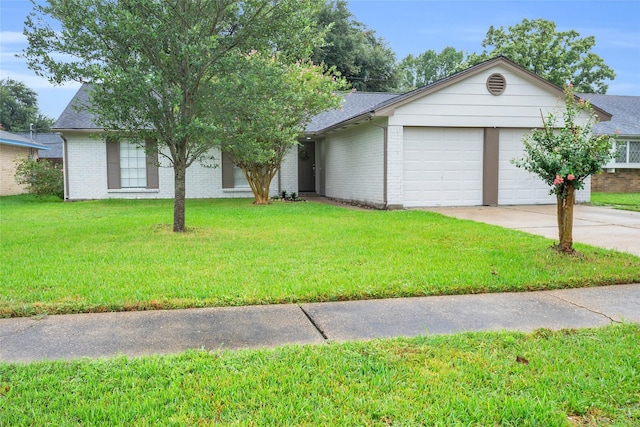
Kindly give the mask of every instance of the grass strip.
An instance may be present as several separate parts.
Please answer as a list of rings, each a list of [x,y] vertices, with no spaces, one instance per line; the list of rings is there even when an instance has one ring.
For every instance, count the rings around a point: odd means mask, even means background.
[[[599,329],[550,331],[541,329],[531,334],[506,332],[496,333],[470,333],[451,336],[426,336],[414,338],[231,352],[190,351],[176,356],[49,362],[28,364],[0,364],[0,425],[22,426],[35,425],[121,425],[140,426],[163,425],[337,425],[345,426],[392,425],[466,426],[471,425],[530,426],[640,426],[640,325],[624,324]]]
[[[43,202],[27,197],[1,197],[0,208],[0,317],[48,314],[344,300],[391,297],[537,290],[640,282],[640,258],[627,254],[576,244],[580,256],[568,257],[549,249],[554,242],[539,236],[421,211],[358,211],[315,203],[275,203],[269,206],[252,206],[249,200],[187,200],[187,225],[191,231],[177,235],[171,231],[172,200],[109,200],[69,203]]]
[[[636,211],[640,212],[640,193],[612,193],[596,192],[591,194],[591,204],[598,206],[611,206],[617,209]]]

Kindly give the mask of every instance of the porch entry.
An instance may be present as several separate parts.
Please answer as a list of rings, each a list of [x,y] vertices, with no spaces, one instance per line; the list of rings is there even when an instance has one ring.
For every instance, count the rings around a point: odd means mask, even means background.
[[[315,179],[316,160],[315,157],[315,142],[306,140],[301,142],[298,148],[298,193],[307,192],[316,192]]]

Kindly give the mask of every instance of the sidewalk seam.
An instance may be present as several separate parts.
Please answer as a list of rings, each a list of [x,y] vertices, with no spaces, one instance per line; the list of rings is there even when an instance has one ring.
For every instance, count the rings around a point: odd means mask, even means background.
[[[320,334],[326,342],[329,338],[325,333],[319,326],[308,312],[304,310],[304,309],[301,304],[298,304],[298,306],[302,312],[306,317],[309,321]]]
[[[612,322],[615,323],[622,324],[622,322],[615,319],[604,313],[594,310],[590,308],[565,299],[561,297],[556,295],[551,294],[549,295],[569,304],[586,310],[590,312],[595,314],[600,315],[608,319]]]

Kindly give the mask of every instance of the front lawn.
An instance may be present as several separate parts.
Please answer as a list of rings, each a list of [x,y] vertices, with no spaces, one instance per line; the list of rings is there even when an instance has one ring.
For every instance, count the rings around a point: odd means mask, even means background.
[[[175,356],[32,363],[28,365],[0,364],[0,425],[21,426],[43,425],[210,426],[216,425],[397,426],[636,426],[640,425],[639,325],[625,324],[590,330],[537,331],[533,334],[511,333],[470,333],[453,336],[436,336],[302,347],[292,346],[268,350],[225,352],[192,351]]]
[[[617,209],[636,211],[640,212],[640,193],[601,193],[595,192],[591,194],[591,204],[598,206],[611,206]]]
[[[275,203],[269,206],[254,206],[247,200],[187,200],[187,233],[177,235],[171,232],[172,200],[112,200],[69,203],[36,200],[25,196],[0,198],[0,316],[20,316],[49,313],[257,304],[545,289],[640,282],[640,257],[576,244],[581,256],[569,257],[551,250],[552,241],[538,236],[422,211],[360,211],[314,203]]]

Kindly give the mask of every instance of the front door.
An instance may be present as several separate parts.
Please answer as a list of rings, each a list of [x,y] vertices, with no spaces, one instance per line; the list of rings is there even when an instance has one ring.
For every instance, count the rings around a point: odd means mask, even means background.
[[[299,184],[298,193],[307,192],[316,192],[315,183],[315,141],[303,141],[298,147],[298,186]]]

